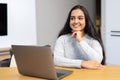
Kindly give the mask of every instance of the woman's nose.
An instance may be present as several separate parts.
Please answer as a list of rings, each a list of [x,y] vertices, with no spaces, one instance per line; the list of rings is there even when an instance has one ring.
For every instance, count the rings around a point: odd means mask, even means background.
[[[73,22],[78,23],[78,19],[74,19],[76,20]]]

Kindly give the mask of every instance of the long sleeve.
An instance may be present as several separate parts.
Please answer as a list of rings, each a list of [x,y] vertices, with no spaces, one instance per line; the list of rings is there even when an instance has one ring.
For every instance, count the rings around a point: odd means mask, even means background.
[[[65,42],[64,44],[64,39],[65,38],[61,37],[57,39],[54,50],[54,59],[55,65],[69,67],[75,67],[80,68],[81,66],[80,67],[81,63],[81,60],[76,60],[65,57],[65,53],[64,49],[65,51],[64,46]]]
[[[92,40],[91,45],[91,46],[86,42],[84,40],[80,42],[80,45],[85,52],[88,56],[90,59],[95,60],[97,60],[100,64],[103,58],[102,52],[102,48],[98,41],[94,40]]]

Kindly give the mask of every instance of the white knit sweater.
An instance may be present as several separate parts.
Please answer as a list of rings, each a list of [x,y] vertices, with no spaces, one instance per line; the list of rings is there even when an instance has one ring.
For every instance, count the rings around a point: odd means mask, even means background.
[[[65,35],[63,35],[58,38],[55,45],[54,50],[54,59],[55,65],[60,66],[70,67],[74,67],[81,68],[81,61],[84,60],[97,60],[100,64],[103,58],[102,49],[102,48],[99,42],[96,40],[92,38],[86,34],[83,39],[83,40],[79,42],[69,34]]]

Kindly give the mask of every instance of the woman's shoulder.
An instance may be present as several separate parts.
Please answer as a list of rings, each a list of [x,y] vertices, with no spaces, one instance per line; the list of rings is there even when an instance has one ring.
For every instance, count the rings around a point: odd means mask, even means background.
[[[70,37],[70,34],[64,34],[66,35],[61,35],[61,36],[57,38],[59,39],[65,39]]]
[[[86,34],[84,38],[86,40],[89,42],[98,42],[98,41],[87,34]]]
[[[85,40],[91,45],[95,45],[100,44],[98,40],[95,39],[88,35],[85,36],[86,39]]]
[[[57,42],[63,42],[69,40],[71,36],[69,35],[71,34],[64,34],[66,35],[62,35],[58,37]]]
[[[96,40],[87,34],[84,36],[85,39],[90,40]]]

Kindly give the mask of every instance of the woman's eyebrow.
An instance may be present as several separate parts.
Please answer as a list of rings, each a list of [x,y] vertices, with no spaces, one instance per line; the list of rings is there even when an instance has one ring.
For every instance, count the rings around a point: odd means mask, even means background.
[[[77,15],[80,17],[85,17],[82,15]]]
[[[74,16],[69,16],[72,17],[76,17]]]

